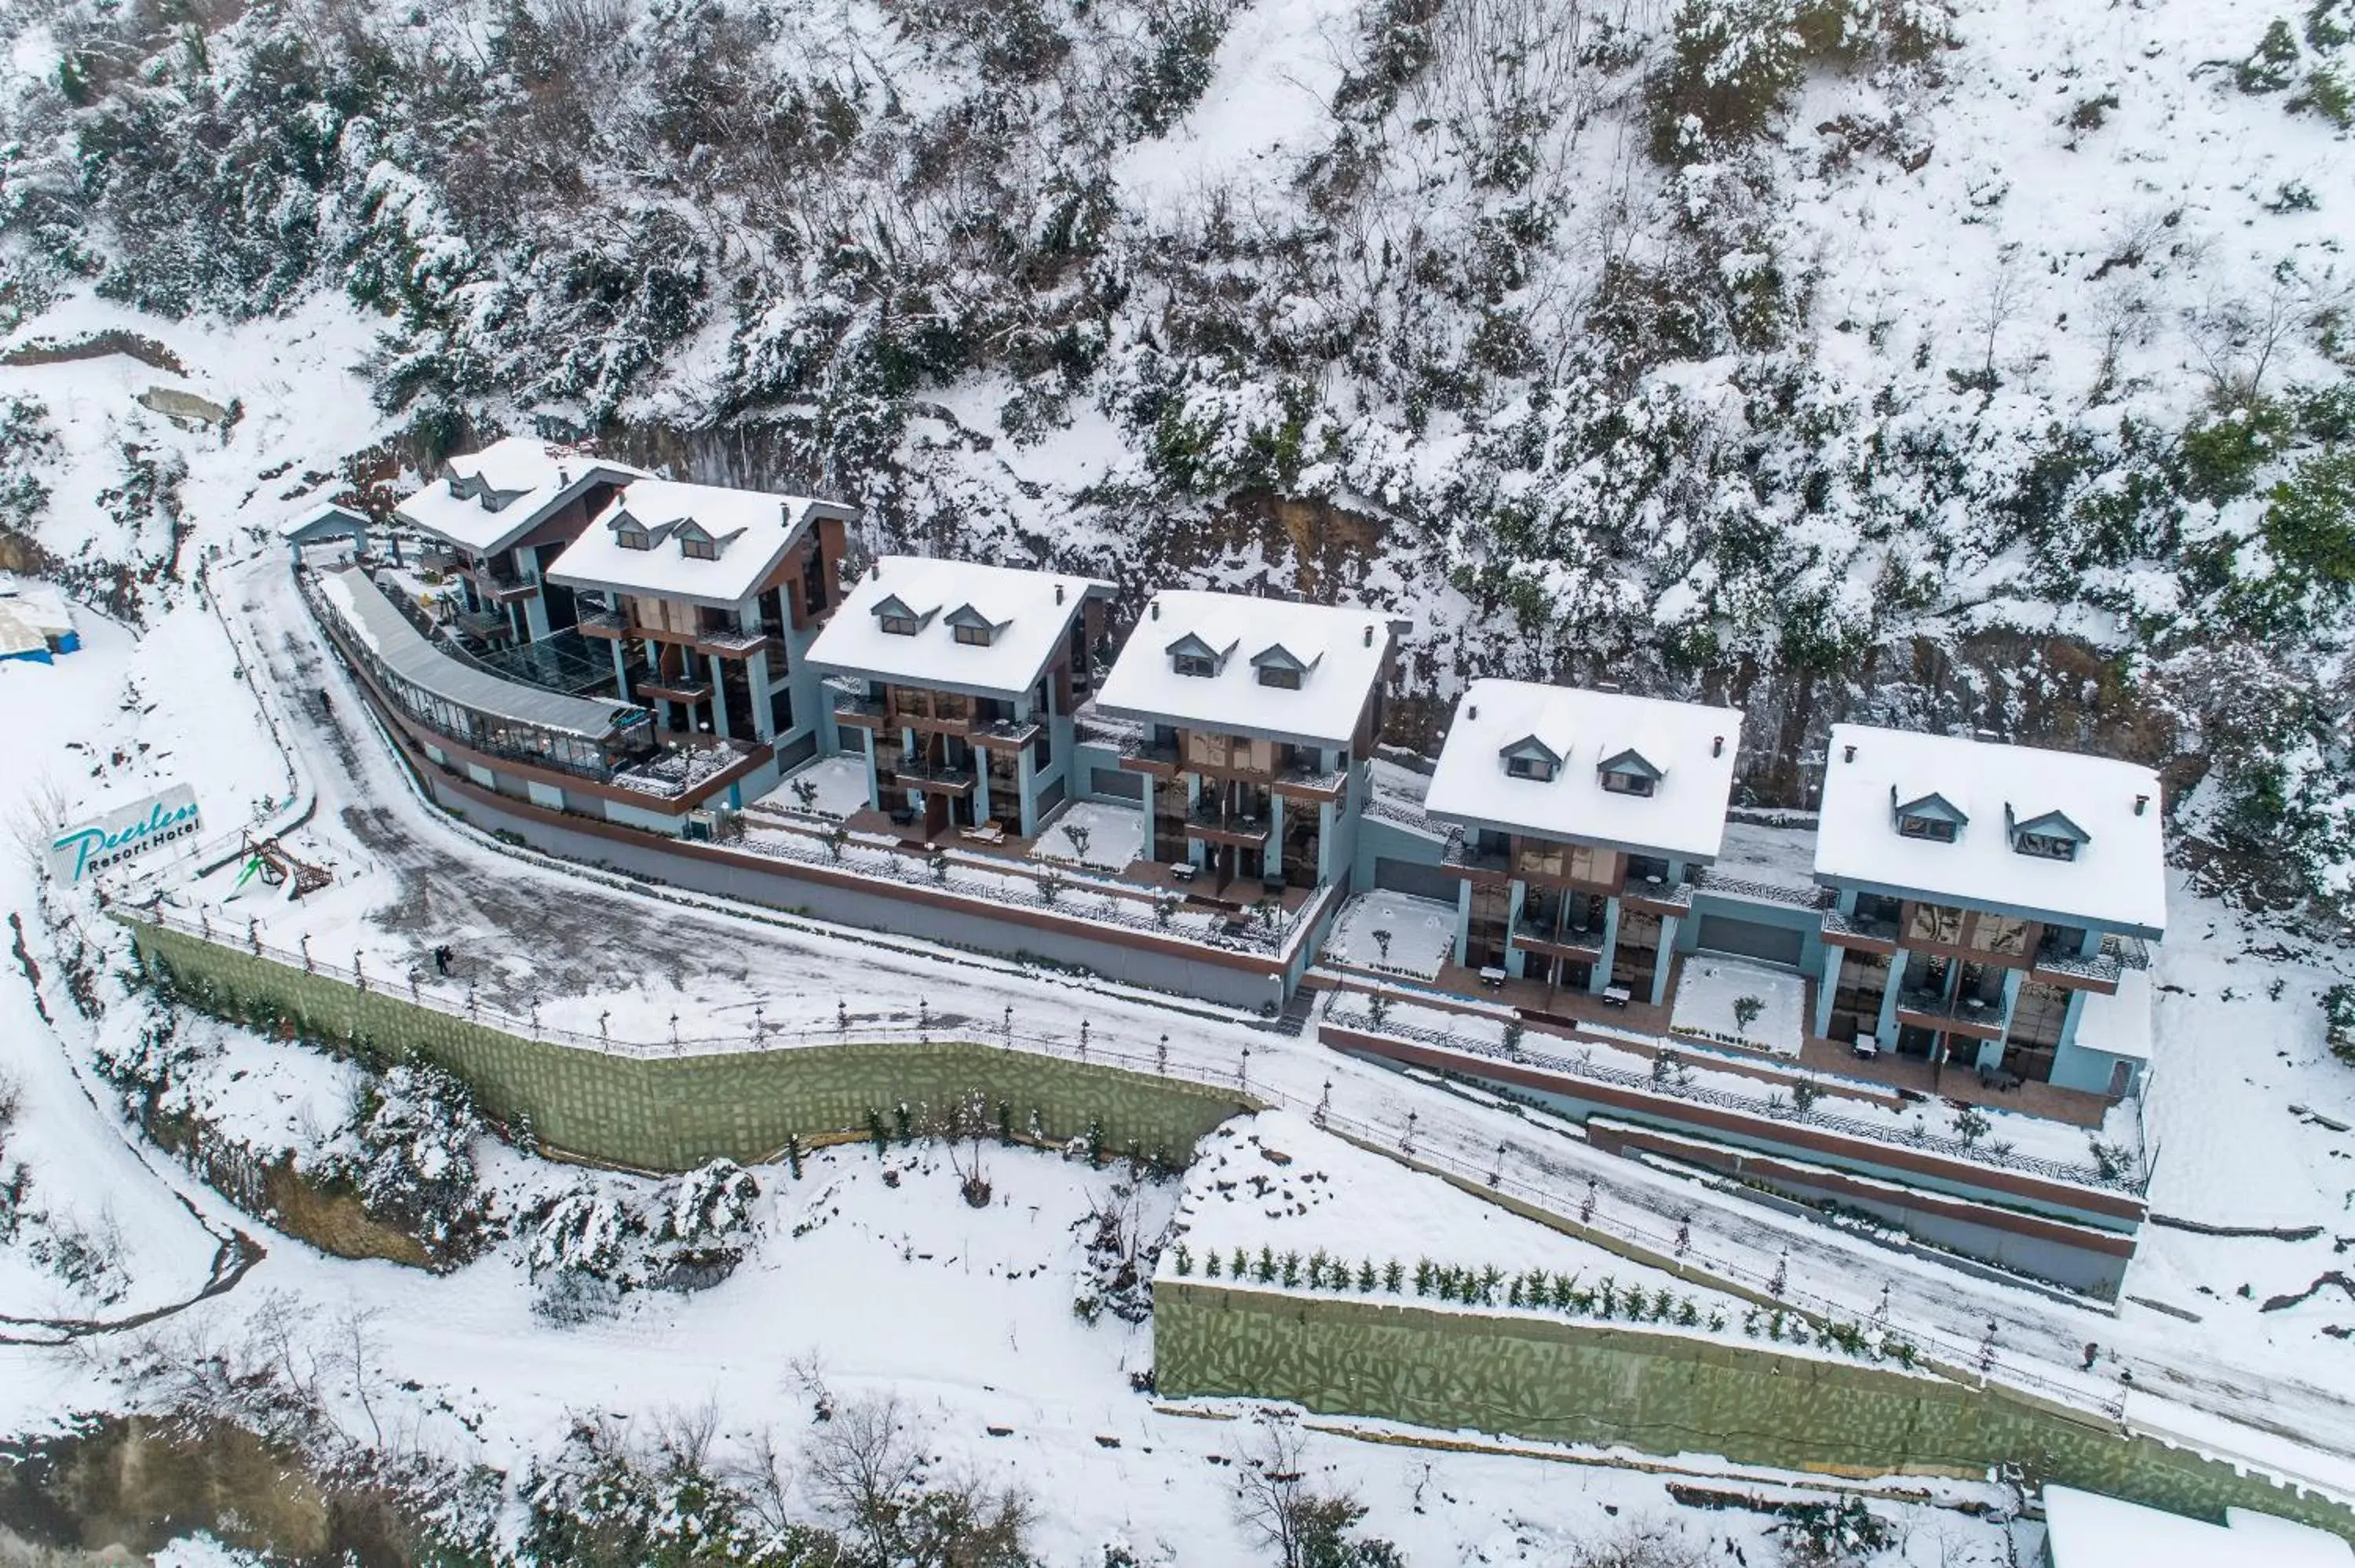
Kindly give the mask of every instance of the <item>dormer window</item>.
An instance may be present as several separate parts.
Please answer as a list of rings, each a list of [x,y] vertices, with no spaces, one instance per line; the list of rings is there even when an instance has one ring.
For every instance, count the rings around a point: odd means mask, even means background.
[[[992,645],[1000,624],[992,621],[969,602],[961,606],[947,616],[946,620],[957,643],[968,646],[986,647]]]
[[[1540,782],[1550,782],[1558,776],[1561,761],[1561,755],[1532,735],[1499,749],[1508,777]]]
[[[872,612],[877,618],[880,630],[889,635],[912,637],[918,634],[932,618],[934,610],[919,611],[894,593],[887,596],[872,607]]]
[[[1316,660],[1303,661],[1280,643],[1271,645],[1252,657],[1252,662],[1257,673],[1258,683],[1263,686],[1295,691],[1301,690],[1306,673],[1315,666]]]
[[[1969,817],[1941,794],[1934,792],[1901,803],[1895,785],[1890,789],[1892,816],[1901,838],[1944,843],[1955,842]]]
[[[690,559],[717,560],[719,553],[717,542],[707,536],[681,534],[679,541],[682,555]]]
[[[1228,652],[1231,652],[1231,643],[1224,650],[1214,648],[1198,634],[1189,632],[1167,645],[1165,651],[1171,657],[1173,673],[1184,676],[1208,678],[1219,675]]]
[[[1653,795],[1664,773],[1636,750],[1625,749],[1604,759],[1597,767],[1601,789],[1609,793],[1647,798]]]
[[[652,536],[646,530],[633,524],[617,527],[615,531],[616,545],[621,548],[636,551],[650,550],[652,544]]]
[[[2007,803],[2006,813],[2014,852],[2033,858],[2069,862],[2076,858],[2080,846],[2090,841],[2090,836],[2062,811],[2051,811],[2024,821],[2013,821],[2010,807]]]

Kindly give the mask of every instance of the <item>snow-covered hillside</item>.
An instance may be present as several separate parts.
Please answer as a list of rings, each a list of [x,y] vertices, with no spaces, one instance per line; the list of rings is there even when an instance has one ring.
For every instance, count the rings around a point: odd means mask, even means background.
[[[369,477],[338,461],[394,429],[419,458],[496,428],[599,429],[632,455],[713,477],[826,487],[868,505],[868,543],[1084,563],[1127,584],[1203,579],[1361,594],[1412,613],[1415,690],[1443,699],[1470,673],[1584,673],[1730,694],[1754,713],[1743,776],[1770,796],[1796,796],[1806,739],[1846,713],[1982,726],[2174,762],[2197,828],[2289,886],[2339,893],[2350,863],[2343,725],[2355,407],[2344,387],[2350,31],[2345,0],[2284,14],[2262,0],[2058,7],[2025,0],[1342,0],[1279,8],[1209,0],[875,5],[284,2],[182,21],[76,0],[11,12],[0,296],[18,352],[87,341],[91,290],[152,313],[286,318],[368,390],[276,400],[310,422],[308,451],[240,499],[266,511]],[[112,429],[28,384],[8,387],[0,434],[19,463],[0,517],[98,589],[170,554],[169,523],[219,527],[217,508],[182,486],[157,415]],[[293,387],[250,343],[287,341],[284,322],[180,363],[218,408],[223,449],[260,460],[257,385]]]

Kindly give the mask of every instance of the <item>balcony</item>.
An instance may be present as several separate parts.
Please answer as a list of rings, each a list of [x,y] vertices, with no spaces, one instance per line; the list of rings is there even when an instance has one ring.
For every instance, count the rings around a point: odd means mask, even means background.
[[[830,692],[832,712],[837,722],[870,729],[880,729],[883,725],[883,705],[879,700],[861,694],[836,689]]]
[[[2146,944],[2135,937],[2113,933],[2104,936],[2099,952],[2090,958],[2081,954],[2073,943],[2056,942],[2049,937],[2035,948],[2030,978],[2045,983],[2105,994],[2115,994],[2125,971],[2147,968],[2148,953]]]
[[[1179,765],[1179,752],[1175,745],[1140,739],[1124,745],[1119,765],[1123,770],[1144,773],[1160,779],[1174,779]]]
[[[1946,998],[1934,992],[1905,991],[1900,993],[1896,1012],[1899,1023],[1982,1040],[2000,1040],[2003,1033],[2003,1011],[2001,1005],[1972,998]]]
[[[1442,867],[1499,879],[1511,875],[1511,857],[1508,850],[1482,848],[1474,837],[1456,830],[1452,832],[1442,858]]]
[[[740,627],[717,627],[698,630],[694,645],[701,652],[732,658],[747,658],[757,652],[772,652],[782,648],[782,641],[776,634],[763,630],[747,630]]]
[[[1265,817],[1199,807],[1186,818],[1188,835],[1210,842],[1247,847],[1263,846],[1270,837],[1270,824]]]
[[[919,761],[901,761],[888,769],[896,784],[930,793],[960,796],[971,794],[975,783],[975,776],[971,768]]]
[[[1020,720],[1000,720],[971,729],[969,737],[975,745],[1006,750],[1018,750],[1029,745],[1041,732],[1042,726],[1035,721]]]
[[[626,641],[631,634],[624,618],[617,611],[605,610],[581,614],[575,627],[581,635],[613,641]]]
[[[641,678],[635,683],[634,689],[639,695],[690,703],[705,701],[711,695],[712,687],[708,680],[690,674],[684,673],[676,675],[651,675]]]
[[[1550,956],[1568,958],[1578,961],[1599,962],[1602,957],[1600,930],[1554,927],[1525,919],[1515,922],[1509,936],[1514,946]]]
[[[539,592],[536,582],[522,578],[510,567],[496,567],[478,562],[470,566],[469,572],[479,591],[495,602],[503,603],[528,599]]]
[[[1827,908],[1820,916],[1824,941],[1834,945],[1869,952],[1891,954],[1896,950],[1898,927],[1896,920],[1862,917],[1843,913],[1836,908]]]
[[[1273,789],[1287,797],[1318,801],[1337,800],[1345,791],[1348,775],[1347,769],[1295,764],[1279,770],[1273,777]]]

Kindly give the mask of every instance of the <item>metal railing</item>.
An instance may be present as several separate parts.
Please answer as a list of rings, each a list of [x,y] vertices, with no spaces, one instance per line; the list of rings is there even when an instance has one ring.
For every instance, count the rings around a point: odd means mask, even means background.
[[[844,1008],[835,1027],[772,1028],[758,1016],[740,1033],[648,1041],[550,1027],[410,977],[368,974],[357,959],[347,965],[282,948],[166,909],[118,907],[117,915],[388,995],[417,1006],[542,1043],[641,1060],[743,1054],[816,1045],[960,1042],[1127,1071],[1233,1095],[1240,1108],[1284,1108],[1365,1148],[1548,1214],[1568,1232],[1699,1284],[1714,1285],[1788,1307],[1820,1324],[1852,1324],[1905,1339],[1929,1371],[1981,1382],[1998,1382],[2111,1418],[2123,1419],[2123,1402],[2090,1400],[2083,1387],[2058,1382],[1997,1351],[1992,1335],[1973,1343],[1882,1307],[1872,1311],[1807,1288],[1793,1277],[1786,1255],[1769,1268],[1693,1244],[1689,1217],[1604,1203],[1593,1181],[1582,1185],[1530,1153],[1473,1139],[1469,1126],[1453,1127],[1412,1109],[1399,1122],[1380,1122],[1334,1110],[1329,1095],[1313,1101],[1252,1073],[1249,1044],[1241,1046],[1232,1070],[1172,1056],[1166,1033],[1157,1047],[1116,1039],[1083,1025],[1077,1035],[1054,1035],[1015,1028],[1010,1008],[998,1022],[954,1015],[906,1024],[877,1026],[855,1022]]]
[[[1524,1045],[1517,1051],[1456,1034],[1332,1008],[1326,1016],[1337,1025],[1365,1033],[1416,1042],[1458,1054],[1504,1062],[1646,1096],[1661,1102],[1663,1109],[1677,1103],[1701,1105],[1750,1116],[1762,1121],[1836,1133],[1881,1145],[1932,1153],[1985,1168],[2038,1176],[2075,1185],[2141,1194],[2147,1189],[2147,1169],[2109,1172],[2092,1161],[2083,1164],[2018,1152],[1983,1137],[1965,1138],[1932,1131],[1918,1121],[1912,1131],[1813,1107],[1802,1115],[1789,1095],[1754,1095],[1685,1081],[1672,1064],[1645,1073]]]

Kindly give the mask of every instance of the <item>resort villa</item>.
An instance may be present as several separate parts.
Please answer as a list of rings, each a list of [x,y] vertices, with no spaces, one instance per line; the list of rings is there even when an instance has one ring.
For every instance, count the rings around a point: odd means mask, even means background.
[[[931,839],[954,830],[977,838],[1031,837],[1071,793],[1075,705],[1087,695],[1093,649],[1102,642],[1113,584],[1076,576],[893,555],[876,561],[809,648],[808,662],[827,681],[830,726],[825,749],[863,761],[866,804]]]
[[[546,582],[547,567],[619,489],[647,476],[640,470],[538,440],[511,436],[474,453],[450,458],[445,475],[399,501],[394,518],[447,549],[457,577],[459,626],[485,641],[533,642],[575,623],[577,614],[570,591]]]
[[[1461,881],[1455,964],[1623,1001],[1637,996],[1657,1005],[1666,993],[1682,906],[1668,896],[1719,854],[1742,717],[1735,709],[1506,680],[1476,681],[1460,701],[1423,805],[1432,817],[1461,831],[1445,867]]]
[[[2162,938],[2166,915],[2158,778],[2147,768],[2108,758],[1855,726],[1836,726],[1828,745],[1815,875],[1837,902],[1826,913],[1814,1032],[1855,1046],[2118,1098],[2137,1089],[2150,1049],[2150,993],[2145,943]]]
[[[1244,897],[1300,894],[1348,879],[1356,852],[1356,827],[1368,789],[1367,772],[1391,675],[1392,626],[1374,610],[1201,591],[1164,590],[1152,597],[1093,704],[1098,715],[1135,726],[1117,767],[1136,780],[1136,796],[1150,824],[1150,856],[1202,880],[1213,892],[1242,888]]]

